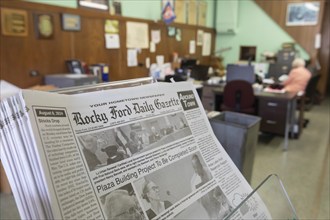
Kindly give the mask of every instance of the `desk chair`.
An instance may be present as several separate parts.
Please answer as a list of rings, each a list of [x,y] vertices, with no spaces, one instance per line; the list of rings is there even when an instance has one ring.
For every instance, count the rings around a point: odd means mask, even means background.
[[[224,89],[223,98],[223,103],[221,106],[221,110],[224,111],[232,111],[244,113],[249,114],[255,114],[256,112],[254,104],[255,104],[255,99],[254,92],[252,86],[249,82],[242,80],[234,80],[227,83]]]
[[[315,100],[317,92],[317,85],[319,81],[321,75],[319,74],[313,74],[313,75],[310,79],[303,94],[304,95],[298,96],[298,97],[297,103],[298,101],[298,105],[297,107],[299,111],[299,126],[301,131],[303,127],[304,128],[308,126],[309,120],[308,118],[304,118],[304,111],[306,110],[310,110],[312,106],[316,101]]]
[[[250,65],[244,65],[228,64],[226,68],[227,73],[226,74],[226,79],[227,83],[234,80],[243,80],[247,81],[252,84],[256,82],[255,81],[254,67]]]
[[[305,92],[305,110],[309,110],[316,101],[315,99],[317,94],[317,85],[320,79],[321,74],[315,74],[314,76],[313,74],[309,81],[306,87]]]

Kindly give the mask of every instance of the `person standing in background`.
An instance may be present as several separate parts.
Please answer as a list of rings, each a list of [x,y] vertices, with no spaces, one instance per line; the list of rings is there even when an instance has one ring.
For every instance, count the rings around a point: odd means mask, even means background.
[[[128,142],[127,146],[132,154],[134,154],[138,152],[143,149],[142,144],[140,138],[139,138],[137,133],[135,131],[131,131],[130,134],[130,139],[132,139]]]
[[[81,139],[83,148],[83,153],[85,157],[85,159],[89,167],[90,172],[91,171],[96,169],[98,165],[102,164],[95,154],[97,150],[97,138],[91,135],[87,135]]]
[[[127,145],[129,141],[128,137],[124,134],[123,133],[120,128],[114,128],[115,139],[117,144],[121,147],[122,147],[125,152],[126,155],[131,156],[132,156],[132,152],[130,150],[127,146]]]
[[[153,125],[151,128],[151,133],[149,137],[149,142],[152,143],[156,142],[161,139],[161,134],[156,129]]]

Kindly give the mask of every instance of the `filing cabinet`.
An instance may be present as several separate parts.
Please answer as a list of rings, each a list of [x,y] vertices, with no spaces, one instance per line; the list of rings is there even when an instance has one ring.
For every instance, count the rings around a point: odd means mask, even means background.
[[[257,109],[257,115],[261,117],[260,126],[260,131],[264,132],[284,136],[288,136],[294,126],[293,124],[295,120],[295,107],[293,107],[296,99],[296,94],[288,92],[284,93],[275,93],[259,91],[254,91],[256,99]],[[221,111],[220,107],[223,100],[223,91],[224,85],[204,84],[203,86],[202,99],[202,103],[205,110],[210,111]],[[288,133],[286,135],[286,128],[287,130]]]
[[[281,99],[276,99],[268,97],[259,97],[259,103],[258,108],[259,116],[262,118],[260,126],[260,130],[264,132],[267,132],[281,135],[285,136],[286,119],[288,109],[287,105],[288,101]]]

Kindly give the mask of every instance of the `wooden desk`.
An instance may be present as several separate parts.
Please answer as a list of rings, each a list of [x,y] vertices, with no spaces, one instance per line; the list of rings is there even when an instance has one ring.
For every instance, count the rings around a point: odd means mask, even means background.
[[[260,131],[265,132],[281,135],[285,136],[284,146],[284,150],[287,150],[288,144],[289,132],[293,133],[293,130],[295,121],[295,117],[296,99],[297,97],[295,93],[274,93],[259,91],[255,91],[255,95],[257,99],[257,115],[261,117]],[[212,85],[204,84],[202,95],[202,103],[205,109],[209,111],[221,111],[220,106],[221,106],[224,87],[224,84]]]

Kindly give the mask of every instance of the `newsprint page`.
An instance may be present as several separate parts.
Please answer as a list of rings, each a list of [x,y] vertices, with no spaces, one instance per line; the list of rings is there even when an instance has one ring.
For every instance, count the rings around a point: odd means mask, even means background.
[[[252,190],[249,185],[219,143],[213,133],[197,93],[192,84],[188,82],[178,83],[155,83],[136,87],[116,89],[73,95],[63,95],[27,90],[22,93],[28,109],[33,131],[37,135],[36,139],[39,157],[47,184],[54,219],[203,219],[224,219]],[[234,219],[268,219],[269,214],[262,201],[257,198],[238,211]]]

